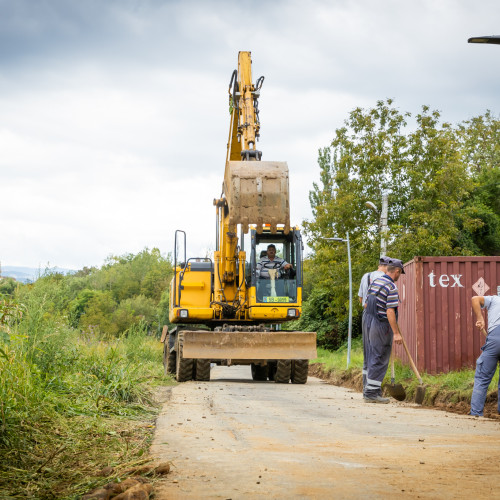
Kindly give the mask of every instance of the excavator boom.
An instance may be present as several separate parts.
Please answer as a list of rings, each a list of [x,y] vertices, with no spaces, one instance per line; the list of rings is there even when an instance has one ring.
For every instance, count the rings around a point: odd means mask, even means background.
[[[251,60],[251,52],[240,52],[238,58],[238,72],[233,73],[229,88],[231,116],[223,189],[228,205],[228,220],[230,225],[242,224],[244,233],[248,232],[249,225],[254,224],[260,234],[263,224],[270,224],[271,231],[276,232],[277,225],[283,225],[287,234],[290,227],[289,191],[289,176],[287,162],[278,162],[260,161],[262,153],[255,148],[260,129],[258,105],[260,90],[264,78],[260,77],[256,86],[252,83]]]

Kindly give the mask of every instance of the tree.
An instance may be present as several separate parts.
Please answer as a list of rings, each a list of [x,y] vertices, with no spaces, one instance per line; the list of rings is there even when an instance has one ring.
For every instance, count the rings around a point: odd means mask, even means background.
[[[118,325],[114,322],[112,316],[117,306],[117,305],[110,291],[98,291],[89,299],[85,309],[85,312],[81,315],[79,323],[82,329],[82,330],[93,331],[101,334],[113,336],[119,333]]]
[[[407,131],[410,113],[402,113],[393,106],[393,101],[388,99],[367,110],[357,108],[352,111],[342,128],[337,129],[331,145],[319,151],[320,183],[314,184],[310,196],[313,219],[303,223],[308,241],[313,250],[311,270],[313,287],[310,300],[321,304],[324,321],[333,329],[346,318],[348,304],[348,270],[345,244],[325,242],[324,237],[343,236],[349,231],[355,290],[363,273],[376,268],[380,245],[378,221],[366,206],[366,201],[374,201],[380,208],[383,192],[389,195],[388,223],[390,230],[388,237],[388,255],[407,261],[418,255],[471,255],[500,250],[499,171],[498,167],[500,126],[489,114],[453,127],[448,123],[440,123],[440,113],[423,106],[411,129]]]
[[[478,254],[491,255],[500,255],[500,122],[492,117],[491,112],[487,111],[484,116],[475,117],[458,125],[457,132],[463,154],[463,160],[467,166],[470,178],[471,187],[470,196],[466,203],[466,208],[477,223],[471,226],[462,225],[460,238]]]
[[[8,277],[3,277],[5,278],[0,277],[0,295],[13,295],[16,289],[17,283],[15,279]]]

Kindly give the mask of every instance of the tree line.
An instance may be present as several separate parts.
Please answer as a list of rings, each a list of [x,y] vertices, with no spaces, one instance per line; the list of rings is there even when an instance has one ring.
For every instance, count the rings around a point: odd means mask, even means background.
[[[28,308],[31,302],[43,303],[43,313],[39,321],[58,320],[81,332],[95,334],[104,338],[118,336],[139,325],[145,332],[156,333],[168,320],[168,303],[169,297],[168,286],[173,273],[172,263],[169,256],[164,257],[156,247],[151,250],[147,248],[137,254],[128,254],[108,257],[102,267],[85,267],[75,273],[65,275],[48,270],[32,284],[17,284],[13,279],[3,279],[0,283],[0,294]]]
[[[378,101],[372,109],[357,108],[351,111],[343,126],[337,129],[330,145],[319,150],[318,161],[320,177],[309,194],[313,217],[302,224],[312,252],[305,265],[306,277],[305,295],[306,299],[299,327],[318,331],[319,343],[332,348],[340,347],[347,335],[348,288],[348,264],[345,244],[326,242],[325,237],[345,237],[349,232],[353,277],[354,300],[356,305],[359,280],[365,272],[376,269],[380,250],[379,216],[365,205],[368,200],[381,208],[383,192],[388,194],[388,216],[387,255],[408,261],[417,256],[500,255],[500,121],[489,112],[454,125],[441,120],[440,112],[425,106],[415,116],[397,109],[391,99]],[[354,333],[359,332],[361,309],[355,306]]]

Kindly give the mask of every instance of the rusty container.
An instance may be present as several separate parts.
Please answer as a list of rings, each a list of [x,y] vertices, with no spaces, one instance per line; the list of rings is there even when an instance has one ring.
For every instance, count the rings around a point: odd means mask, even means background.
[[[500,295],[500,257],[416,257],[404,265],[405,274],[401,275],[397,284],[401,301],[398,322],[419,371],[435,374],[475,367],[475,362],[480,353],[480,348],[484,343],[484,337],[476,327],[471,307],[471,297],[478,295]],[[404,362],[408,361],[403,346],[395,345],[395,356]]]

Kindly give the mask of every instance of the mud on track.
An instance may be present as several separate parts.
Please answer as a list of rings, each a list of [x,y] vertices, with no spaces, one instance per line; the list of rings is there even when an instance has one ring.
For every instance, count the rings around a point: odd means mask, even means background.
[[[312,376],[306,385],[286,385],[251,381],[249,367],[214,367],[211,382],[186,382],[175,387],[159,418],[152,453],[163,461],[173,461],[172,471],[156,488],[156,499],[243,498],[417,498],[433,499],[438,498],[500,498],[497,488],[498,466],[500,459],[500,422],[443,412],[395,402],[387,405],[365,404],[360,394],[351,390],[327,384]]]
[[[353,389],[358,392],[362,392],[362,376],[360,371],[356,372],[331,372],[324,369],[324,365],[319,363],[309,365],[309,375],[317,377],[330,384]],[[454,401],[453,392],[449,391],[441,391],[433,395],[430,407],[428,401],[424,402],[423,407],[443,410],[464,415],[468,415],[470,411],[470,401]],[[484,408],[484,416],[488,418],[495,419],[500,421],[500,416],[498,413],[498,396],[495,392],[487,396]],[[427,393],[431,392],[431,387],[428,387]],[[402,385],[406,386],[403,380]],[[389,396],[388,392],[384,395]],[[408,395],[407,400],[411,399]]]

